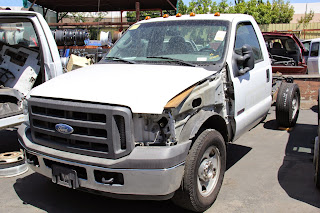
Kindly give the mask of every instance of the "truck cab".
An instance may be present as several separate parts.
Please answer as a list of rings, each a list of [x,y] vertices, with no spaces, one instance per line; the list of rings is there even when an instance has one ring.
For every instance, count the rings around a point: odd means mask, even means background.
[[[58,75],[62,74],[62,67],[56,44],[53,38],[50,30],[42,15],[34,12],[24,11],[1,11],[0,14],[0,129],[21,124],[25,119],[23,112],[23,101],[32,88]]]
[[[261,121],[267,114],[272,102],[272,71],[267,49],[262,35],[254,19],[250,15],[236,14],[217,14],[197,15],[192,13],[188,15],[167,16],[141,21],[130,27],[100,63],[73,71],[57,77],[33,89],[27,102],[29,115],[29,120],[21,125],[18,131],[20,143],[24,149],[30,168],[57,183],[71,188],[103,193],[108,196],[119,198],[164,200],[172,198],[177,205],[193,211],[201,212],[209,208],[216,198],[221,187],[226,167],[226,144],[232,142]],[[292,91],[282,103],[291,109],[300,103],[292,101],[291,96],[298,95],[298,90],[291,87],[283,91]],[[290,116],[290,126],[296,121],[298,109]]]

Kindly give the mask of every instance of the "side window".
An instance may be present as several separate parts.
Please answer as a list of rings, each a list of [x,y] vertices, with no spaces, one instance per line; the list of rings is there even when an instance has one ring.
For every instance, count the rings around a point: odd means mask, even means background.
[[[238,54],[241,54],[241,49],[243,45],[247,44],[251,46],[252,47],[254,56],[255,62],[256,63],[262,60],[262,53],[260,45],[255,31],[253,27],[250,22],[246,22],[238,24],[236,34],[235,48],[235,52]]]
[[[316,43],[312,43],[310,57],[315,57],[319,55],[319,42],[314,42]]]
[[[303,42],[303,44],[306,50],[309,51],[310,49],[310,43],[312,42],[309,41],[307,42]]]
[[[5,19],[1,19],[3,20],[0,20],[0,41],[6,44],[12,45],[16,45],[18,44],[27,47],[34,47],[38,46],[38,39],[34,28],[30,20],[24,19],[17,19],[14,21]]]

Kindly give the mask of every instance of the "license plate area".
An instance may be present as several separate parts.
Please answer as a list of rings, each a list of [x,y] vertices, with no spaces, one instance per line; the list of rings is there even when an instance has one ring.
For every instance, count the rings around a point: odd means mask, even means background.
[[[79,180],[77,174],[78,173],[74,170],[69,168],[63,167],[56,165],[53,164],[52,167],[52,182],[61,185],[66,186],[66,187],[74,189],[79,188]]]

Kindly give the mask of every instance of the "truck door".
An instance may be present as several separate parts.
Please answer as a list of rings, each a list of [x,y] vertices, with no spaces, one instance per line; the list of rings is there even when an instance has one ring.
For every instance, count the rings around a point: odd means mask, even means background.
[[[307,66],[308,64],[308,74],[319,74],[319,41],[315,42],[311,42],[310,47],[310,53],[308,59]]]
[[[272,72],[267,50],[264,40],[260,32],[257,34],[253,25],[249,22],[239,22],[237,25],[235,35],[235,40],[233,48],[232,70],[231,74],[234,88],[234,98],[235,102],[234,107],[234,116],[236,124],[235,139],[237,139],[241,134],[255,126],[267,113],[271,105],[272,97],[271,99]],[[254,67],[243,74],[239,74],[240,70],[244,68],[245,64],[240,64],[235,60],[235,56],[243,55],[243,47],[244,45],[252,47],[254,59]]]

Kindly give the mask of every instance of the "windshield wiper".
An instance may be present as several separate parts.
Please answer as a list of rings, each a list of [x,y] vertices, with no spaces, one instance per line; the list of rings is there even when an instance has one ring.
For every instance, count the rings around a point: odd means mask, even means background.
[[[181,60],[169,57],[157,56],[150,56],[145,58],[153,58],[158,59],[156,58],[161,59],[167,59],[172,60],[169,62],[174,62],[178,64],[189,66],[196,67],[197,65]]]
[[[103,59],[115,59],[119,61],[126,62],[126,63],[135,64],[136,62],[130,60],[122,59],[124,58],[114,57],[106,57]]]

